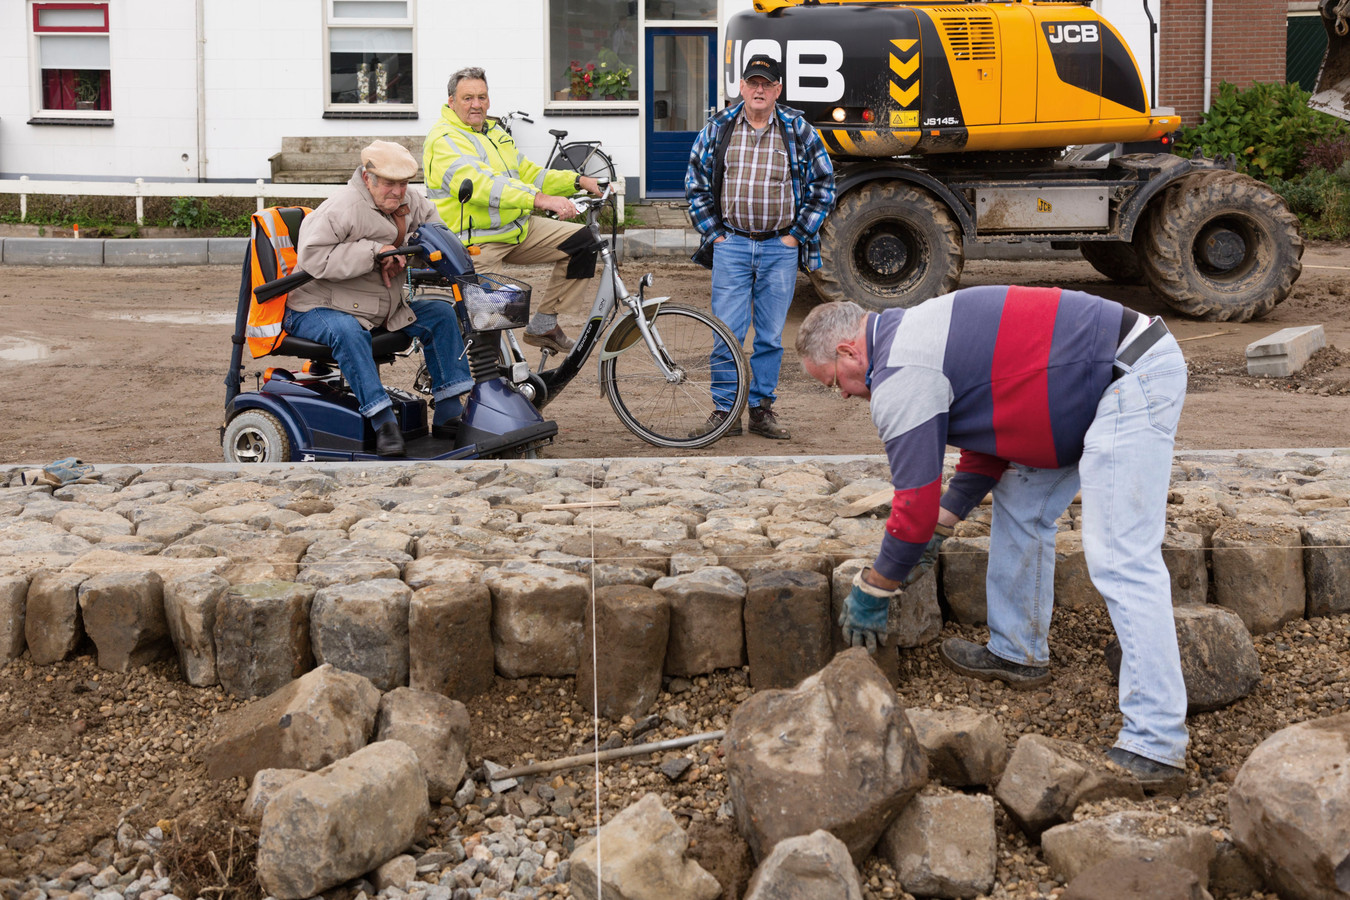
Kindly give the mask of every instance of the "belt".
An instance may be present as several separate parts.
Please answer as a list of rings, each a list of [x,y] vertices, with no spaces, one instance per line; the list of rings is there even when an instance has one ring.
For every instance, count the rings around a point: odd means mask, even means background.
[[[1132,341],[1118,352],[1115,358],[1117,362],[1132,367],[1144,354],[1148,350],[1169,332],[1162,319],[1158,317]],[[1122,377],[1127,373],[1118,365],[1113,367],[1112,381]]]
[[[754,241],[762,241],[784,236],[790,233],[791,227],[786,227],[778,230],[753,232],[739,229],[729,225],[726,225],[727,230],[734,234],[744,237]]]

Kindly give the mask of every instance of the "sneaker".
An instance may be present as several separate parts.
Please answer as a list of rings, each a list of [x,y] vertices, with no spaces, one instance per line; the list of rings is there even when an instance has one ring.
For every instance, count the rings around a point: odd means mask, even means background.
[[[556,325],[547,332],[536,334],[526,331],[522,337],[526,344],[543,348],[558,354],[567,354],[575,344],[575,341],[567,337],[560,326]]]
[[[947,667],[961,674],[986,681],[1003,681],[1015,690],[1025,690],[1044,684],[1052,678],[1049,667],[1028,666],[1004,660],[994,655],[983,645],[957,638],[949,638],[943,642],[938,656]]]
[[[768,438],[780,440],[787,440],[791,438],[790,431],[780,424],[769,400],[763,399],[759,406],[750,408],[749,423],[749,432]]]
[[[728,410],[715,409],[703,424],[690,431],[689,438],[696,438],[708,434],[726,420],[729,414]],[[738,419],[725,433],[722,437],[739,436],[744,432]]]
[[[1179,796],[1185,789],[1187,781],[1184,769],[1161,763],[1119,747],[1113,747],[1105,753],[1108,759],[1133,775],[1147,794],[1163,793],[1172,796]]]

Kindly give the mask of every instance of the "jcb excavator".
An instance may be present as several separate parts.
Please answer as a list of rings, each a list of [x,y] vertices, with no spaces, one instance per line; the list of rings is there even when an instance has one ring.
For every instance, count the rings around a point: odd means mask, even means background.
[[[1100,273],[1120,282],[1147,281],[1173,308],[1201,319],[1243,321],[1264,316],[1286,297],[1301,271],[1302,239],[1297,221],[1281,197],[1263,183],[1233,171],[1233,162],[1185,158],[1166,152],[1165,143],[1181,122],[1172,109],[1154,107],[1138,66],[1121,34],[1083,0],[909,0],[755,0],[755,8],[728,21],[723,66],[728,86],[735,85],[745,59],[764,52],[781,61],[784,72],[783,104],[802,109],[835,161],[838,201],[821,232],[824,265],[811,277],[825,299],[851,299],[873,309],[911,305],[956,288],[967,244],[1049,243],[1058,248],[1076,247]],[[1151,147],[1106,159],[1075,158],[1067,148],[1107,142]],[[1331,36],[1350,13],[1350,0],[1322,0]]]

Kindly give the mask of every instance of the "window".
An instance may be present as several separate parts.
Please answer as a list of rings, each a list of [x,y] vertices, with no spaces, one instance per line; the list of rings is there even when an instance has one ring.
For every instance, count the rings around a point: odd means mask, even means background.
[[[32,51],[30,55],[35,71],[39,109],[42,113],[106,119],[111,107],[109,29],[108,5],[104,3],[42,2],[32,4]]]
[[[327,0],[327,69],[328,111],[353,113],[406,112],[415,117],[413,84],[414,0]]]
[[[638,18],[637,0],[553,0],[549,5],[550,89],[554,101],[635,101],[637,96]]]

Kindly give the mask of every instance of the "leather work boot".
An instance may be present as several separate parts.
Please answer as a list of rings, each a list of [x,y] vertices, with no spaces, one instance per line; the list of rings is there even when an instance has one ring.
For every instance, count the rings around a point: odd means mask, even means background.
[[[791,436],[789,430],[780,424],[770,402],[767,398],[760,401],[759,406],[750,408],[749,423],[749,432],[768,438],[780,440],[789,440]]]
[[[567,354],[574,347],[575,341],[567,337],[559,325],[555,325],[552,329],[541,334],[535,334],[528,331],[524,332],[523,339],[526,344],[543,348],[561,355]]]
[[[384,423],[378,427],[376,434],[376,454],[380,457],[403,457],[405,453],[405,444],[398,421]]]
[[[1184,769],[1161,763],[1119,747],[1112,747],[1105,755],[1113,763],[1125,769],[1133,775],[1147,794],[1165,794],[1178,797],[1186,788],[1186,775]]]
[[[1049,667],[1028,666],[1004,660],[994,655],[983,645],[957,638],[948,638],[941,644],[939,658],[947,667],[961,674],[986,681],[998,680],[1006,683],[1015,690],[1025,690],[1044,684],[1052,678]]]
[[[689,438],[695,438],[707,434],[719,426],[729,416],[729,411],[725,410],[715,409],[704,423],[690,431]],[[740,436],[743,432],[739,419],[722,437]]]

